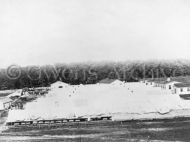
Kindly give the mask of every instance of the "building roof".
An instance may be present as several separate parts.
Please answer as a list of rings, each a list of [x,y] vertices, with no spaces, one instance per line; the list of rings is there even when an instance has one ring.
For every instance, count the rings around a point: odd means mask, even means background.
[[[190,83],[178,83],[173,85],[178,88],[190,87]]]
[[[106,78],[101,80],[97,83],[106,84],[110,84],[114,82],[115,80],[116,82],[116,79],[112,79]]]
[[[22,90],[19,90],[9,95],[8,96],[8,97],[21,96],[22,92]]]

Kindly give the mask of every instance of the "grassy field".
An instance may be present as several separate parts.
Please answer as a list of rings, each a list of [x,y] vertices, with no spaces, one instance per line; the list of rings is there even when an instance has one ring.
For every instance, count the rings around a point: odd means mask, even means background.
[[[178,119],[166,120],[142,121],[132,121],[114,122],[110,121],[102,122],[92,122],[74,123],[70,123],[62,125],[57,125],[45,126],[45,125],[29,127],[24,126],[20,127],[15,127],[7,130],[0,134],[0,141],[26,141],[30,142],[53,141],[57,142],[60,141],[68,141],[66,142],[75,141],[80,142],[80,141],[84,142],[95,141],[107,141],[112,142],[119,141],[117,142],[128,141],[146,141],[144,142],[151,141],[180,141],[189,142],[190,136],[190,118],[182,118]]]

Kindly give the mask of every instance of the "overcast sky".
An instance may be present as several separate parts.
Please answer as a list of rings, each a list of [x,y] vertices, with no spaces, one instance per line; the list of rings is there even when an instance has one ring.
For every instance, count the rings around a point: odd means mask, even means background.
[[[38,65],[58,63],[65,63],[89,61],[119,61],[143,59],[175,59],[179,58],[190,59],[190,0],[0,0],[0,68],[12,64],[18,64],[23,66],[33,64]]]

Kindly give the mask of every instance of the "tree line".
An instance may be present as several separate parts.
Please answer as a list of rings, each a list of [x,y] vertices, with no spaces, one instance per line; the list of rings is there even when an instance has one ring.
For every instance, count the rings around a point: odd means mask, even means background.
[[[17,65],[12,65],[5,69],[0,70],[0,90],[11,89],[18,89],[28,87],[46,87],[53,83],[57,81],[62,81],[73,85],[82,84],[93,84],[97,83],[101,80],[107,78],[114,79],[118,79],[123,81],[132,82],[140,80],[138,79],[149,78],[174,77],[179,76],[190,76],[190,61],[183,61],[176,61],[139,61],[117,62],[113,62],[91,63],[85,63],[65,64],[61,64],[38,66],[33,66],[21,67]]]

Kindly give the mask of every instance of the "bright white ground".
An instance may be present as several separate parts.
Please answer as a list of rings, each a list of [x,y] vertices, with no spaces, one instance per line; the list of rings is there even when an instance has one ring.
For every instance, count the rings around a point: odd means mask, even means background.
[[[29,103],[26,105],[24,110],[10,110],[7,122],[15,121],[20,120],[49,119],[60,118],[68,118],[77,117],[81,116],[88,117],[96,115],[112,115],[115,120],[124,119],[147,118],[151,118],[168,116],[163,114],[170,112],[172,110],[176,110],[176,112],[170,115],[170,116],[174,117],[178,115],[186,115],[190,114],[188,110],[182,113],[177,111],[179,110],[190,109],[190,101],[185,100],[181,100],[179,96],[173,94],[169,91],[163,90],[160,88],[153,87],[140,83],[124,83],[122,84],[113,84],[107,85],[103,84],[89,85],[67,86],[61,88],[55,87],[44,97],[39,98],[34,102]]]

